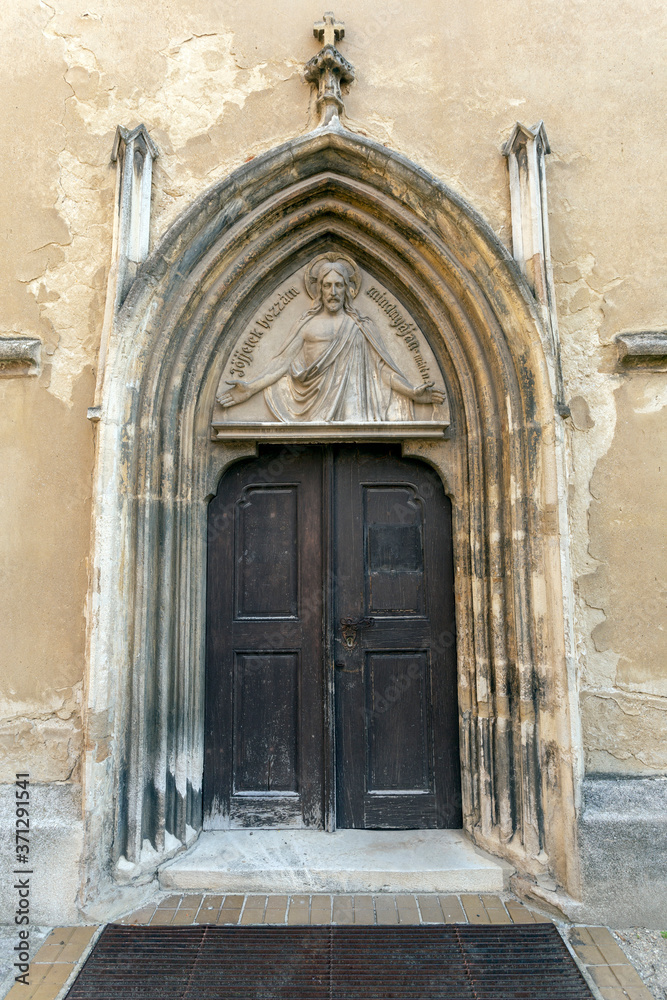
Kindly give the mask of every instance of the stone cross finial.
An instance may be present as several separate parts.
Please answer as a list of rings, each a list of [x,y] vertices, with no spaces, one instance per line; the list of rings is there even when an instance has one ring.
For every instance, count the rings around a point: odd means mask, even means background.
[[[354,79],[354,68],[342,55],[334,45],[344,37],[345,30],[343,22],[337,22],[332,12],[326,12],[321,20],[313,25],[313,35],[324,44],[319,53],[308,62],[305,68],[305,79],[318,87],[317,106],[320,113],[320,126],[327,125],[344,110],[340,84],[350,84]]]
[[[337,22],[333,12],[326,12],[323,16],[323,20],[315,23],[313,27],[313,33],[316,38],[325,45],[334,45],[345,37],[345,26],[343,22]]]

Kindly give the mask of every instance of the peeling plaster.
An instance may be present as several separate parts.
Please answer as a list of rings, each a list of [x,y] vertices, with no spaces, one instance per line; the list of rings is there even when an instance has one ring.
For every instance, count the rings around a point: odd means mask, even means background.
[[[222,29],[172,37],[154,53],[164,70],[152,77],[152,86],[126,89],[85,40],[72,30],[72,20],[62,9],[43,4],[51,13],[42,33],[60,51],[66,67],[63,76],[70,92],[62,107],[63,142],[56,155],[57,171],[55,214],[68,238],[48,246],[27,277],[44,318],[60,333],[47,391],[70,403],[74,381],[85,365],[96,364],[104,305],[102,294],[105,281],[95,280],[91,266],[109,268],[113,216],[114,174],[109,162],[112,139],[117,124],[132,124],[144,119],[168,156],[168,163],[160,162],[156,171],[153,223],[154,234],[163,231],[179,211],[205,188],[211,176],[223,176],[246,159],[290,135],[284,124],[281,132],[265,134],[250,150],[237,148],[226,158],[214,155],[221,138],[212,133],[230,114],[230,108],[241,111],[251,96],[297,82],[307,107],[308,91],[300,81],[301,64],[295,60],[242,65],[234,55],[234,33]],[[203,172],[197,168],[202,142],[211,145],[210,164]],[[81,338],[81,315],[90,317],[87,333]],[[91,34],[92,29],[77,26],[81,32]],[[58,247],[68,245],[67,256]]]
[[[641,405],[635,407],[635,412],[640,414],[657,412],[667,406],[667,382],[661,385],[653,383],[646,385],[643,394],[644,399]]]
[[[599,691],[582,691],[582,713],[586,734],[588,766],[590,770],[605,773],[617,771],[643,774],[664,772],[667,768],[667,744],[664,735],[667,730],[667,698],[652,698],[624,695],[614,691]],[[615,736],[614,742],[609,741],[610,730]]]
[[[18,766],[30,774],[32,781],[69,781],[78,779],[78,772],[83,745],[81,716],[82,684],[78,683],[72,688],[47,692],[47,703],[41,711],[33,705],[8,701],[0,702],[0,782],[12,783]]]

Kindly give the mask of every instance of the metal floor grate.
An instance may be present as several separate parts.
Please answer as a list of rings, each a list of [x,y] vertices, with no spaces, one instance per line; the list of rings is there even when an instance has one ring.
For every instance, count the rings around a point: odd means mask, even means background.
[[[304,926],[282,927],[218,926],[169,927],[109,925],[103,932],[67,996],[68,1000],[293,1000],[460,1000],[591,1000],[592,995],[554,925],[487,926],[455,925],[432,927],[400,926],[396,927]]]

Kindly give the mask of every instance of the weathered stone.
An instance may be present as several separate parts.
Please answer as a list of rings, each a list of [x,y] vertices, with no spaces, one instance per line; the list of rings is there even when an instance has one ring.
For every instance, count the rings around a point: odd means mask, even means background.
[[[317,106],[320,116],[320,125],[328,125],[334,117],[338,117],[345,111],[340,86],[350,84],[354,79],[354,68],[341,54],[334,45],[344,37],[344,25],[336,21],[333,13],[329,12],[324,15],[323,21],[315,23],[313,31],[316,38],[325,44],[319,53],[310,60],[305,67],[304,76],[307,81],[318,87]]]
[[[607,777],[601,775],[588,777],[583,784],[583,802],[579,825],[582,864],[584,911],[582,919],[618,926],[644,925],[663,929],[667,912],[667,827],[664,822],[667,811],[667,778]]]
[[[81,789],[78,784],[61,784],[50,781],[46,783],[35,782],[30,787],[30,922],[35,925],[52,926],[77,922],[80,884],[80,861],[83,845]],[[17,904],[17,894],[14,887],[17,877],[13,872],[16,866],[14,851],[8,847],[0,856],[0,910],[3,922],[13,922]],[[0,784],[0,822],[5,830],[14,830],[16,822],[15,784]]]
[[[254,317],[229,351],[230,360],[218,387],[212,427],[215,440],[231,439],[239,432],[245,440],[260,436],[274,440],[314,440],[315,427],[329,439],[376,440],[418,436],[419,431],[429,437],[441,437],[449,424],[449,404],[437,361],[426,339],[406,308],[347,254],[332,252],[320,254],[289,276],[258,307]],[[302,401],[304,386],[308,387],[307,402]],[[363,291],[360,308],[354,300]]]
[[[34,375],[39,373],[41,341],[36,338],[0,336],[0,376]]]
[[[620,366],[627,368],[646,368],[661,371],[667,371],[667,331],[662,330],[658,331],[651,331],[619,334],[616,338]]]

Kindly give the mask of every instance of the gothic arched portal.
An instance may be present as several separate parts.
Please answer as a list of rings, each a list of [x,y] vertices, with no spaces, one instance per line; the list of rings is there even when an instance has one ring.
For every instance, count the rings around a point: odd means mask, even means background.
[[[114,325],[105,367],[97,448],[86,793],[89,884],[105,872],[124,879],[149,871],[201,828],[203,771],[205,554],[207,505],[227,465],[255,451],[254,444],[212,441],[211,422],[216,390],[241,326],[271,290],[316,254],[333,250],[352,257],[415,316],[440,367],[449,398],[451,426],[447,441],[405,440],[402,451],[436,467],[452,501],[464,827],[476,843],[535,875],[549,868],[572,895],[578,886],[568,675],[565,651],[555,412],[552,374],[534,301],[509,254],[479,216],[450,190],[394,152],[333,125],[256,158],[203,194],[168,231],[138,273]]]

